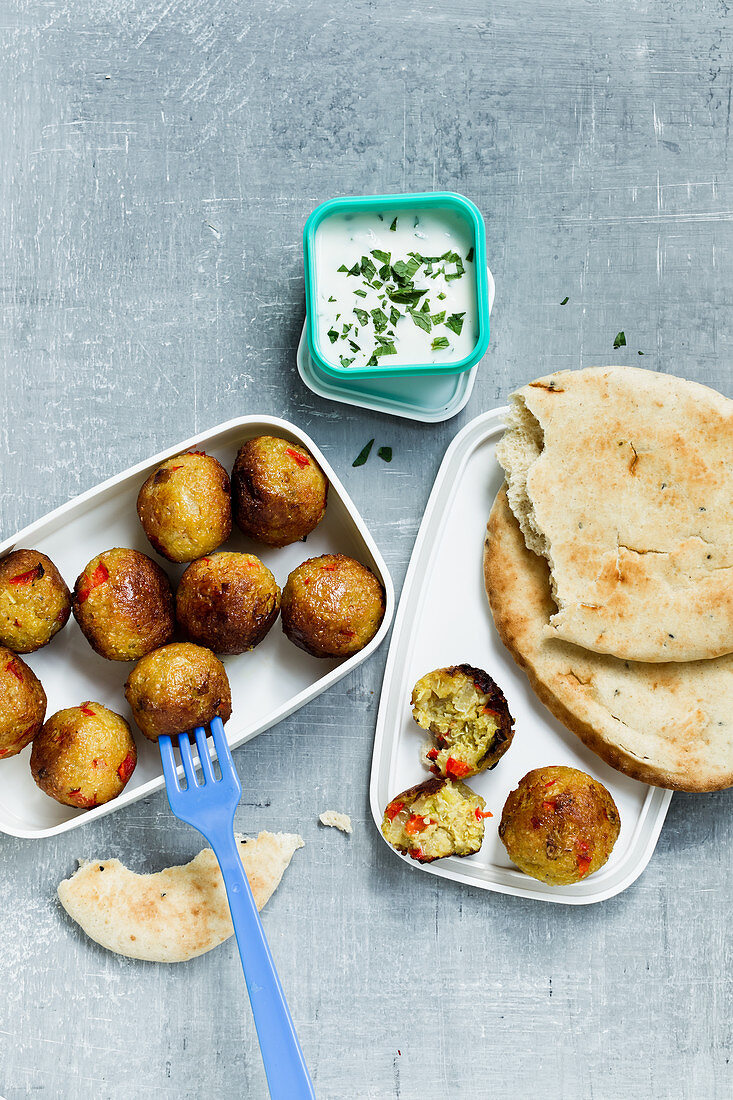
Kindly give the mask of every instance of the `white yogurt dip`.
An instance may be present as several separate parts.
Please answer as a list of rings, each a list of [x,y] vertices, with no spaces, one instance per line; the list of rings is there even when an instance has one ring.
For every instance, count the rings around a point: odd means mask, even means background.
[[[336,366],[351,367],[452,362],[464,359],[474,350],[478,337],[475,265],[471,224],[451,210],[439,208],[422,212],[390,210],[328,215],[318,226],[315,235],[315,309],[318,343],[324,360]]]

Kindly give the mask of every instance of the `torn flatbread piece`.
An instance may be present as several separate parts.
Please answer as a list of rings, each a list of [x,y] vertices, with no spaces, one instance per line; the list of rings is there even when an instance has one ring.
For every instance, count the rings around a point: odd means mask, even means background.
[[[700,662],[654,664],[626,661],[590,651],[547,635],[546,623],[553,606],[547,562],[527,548],[504,489],[497,495],[489,520],[484,553],[485,584],[498,634],[520,667],[526,672],[533,690],[554,716],[611,766],[638,780],[658,786],[692,792],[710,791],[733,786],[733,655]]]
[[[153,874],[138,874],[128,869],[118,859],[80,861],[79,870],[58,886],[58,896],[65,910],[89,937],[110,951],[133,958],[164,963],[183,962],[209,951],[231,937],[233,931],[225,889],[218,863],[212,849],[206,848],[186,865],[170,867]],[[236,833],[240,856],[258,909],[262,909],[277,887],[295,851],[305,845],[298,834],[261,832],[257,838],[246,838]]]
[[[548,615],[548,634],[594,651],[637,661],[659,662],[707,659],[733,652],[733,402],[707,387],[667,375],[628,367],[599,367],[556,373],[528,384],[512,396],[506,431],[496,451],[507,477],[509,501],[528,547],[548,560],[554,605]]]

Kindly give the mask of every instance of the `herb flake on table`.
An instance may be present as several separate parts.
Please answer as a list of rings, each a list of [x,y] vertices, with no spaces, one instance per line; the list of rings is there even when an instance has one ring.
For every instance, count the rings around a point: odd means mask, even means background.
[[[433,339],[431,346],[432,350],[437,350],[446,348],[450,346],[450,343],[447,337],[440,336]]]
[[[390,226],[390,230],[392,231],[396,231],[398,222],[398,218],[396,216]]]
[[[352,462],[352,467],[358,467],[364,465],[367,461],[371,452],[375,440],[373,437],[362,449],[356,459]]]
[[[624,331],[620,331],[616,336],[613,344],[613,348],[615,349],[626,346],[626,339]]]
[[[565,306],[569,301],[569,297],[567,295],[560,303],[561,306]]]

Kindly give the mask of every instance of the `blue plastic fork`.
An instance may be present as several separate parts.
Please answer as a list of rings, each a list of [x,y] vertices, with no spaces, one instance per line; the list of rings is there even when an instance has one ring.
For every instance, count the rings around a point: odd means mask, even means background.
[[[234,837],[234,814],[241,797],[241,787],[221,720],[215,717],[211,723],[211,732],[222,778],[215,778],[206,731],[203,727],[196,728],[194,733],[202,776],[199,783],[195,768],[188,733],[176,735],[187,786],[183,789],[179,782],[171,737],[164,735],[158,738],[170,809],[179,819],[193,826],[208,840],[220,865],[256,1027],[270,1094],[273,1100],[315,1100],[315,1094],[286,1001]]]

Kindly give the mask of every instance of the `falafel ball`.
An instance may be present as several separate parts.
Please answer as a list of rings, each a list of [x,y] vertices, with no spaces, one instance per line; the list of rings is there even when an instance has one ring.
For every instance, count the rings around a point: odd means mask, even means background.
[[[47,701],[44,690],[39,680],[27,664],[9,649],[0,646],[0,760],[16,755],[32,741],[43,725]]]
[[[499,834],[512,861],[525,873],[541,881],[554,885],[566,885],[581,881],[604,865],[609,858],[619,834],[620,822],[618,810],[610,793],[601,783],[582,771],[567,766],[549,766],[528,772],[506,799],[499,828]]]
[[[374,637],[382,621],[385,610],[384,591],[376,576],[367,568],[355,560],[342,554],[328,554],[307,560],[290,573],[283,591],[281,609],[283,631],[295,645],[316,657],[346,657],[358,652]]]
[[[59,711],[48,719],[34,741],[31,756],[31,772],[36,783],[44,792],[60,803],[79,808],[89,808],[109,802],[122,792],[137,764],[137,750],[128,723],[119,715],[97,702],[88,701],[80,705]]]
[[[174,632],[174,612],[172,591],[166,574],[152,559],[133,549],[115,548],[104,552],[91,560],[77,579],[73,597],[73,613],[82,631],[95,651],[109,660],[126,661],[135,660],[169,641]]]
[[[228,678],[223,665],[209,649],[189,643],[174,643],[155,650],[141,659],[129,675],[125,687],[125,694],[137,724],[146,737],[155,742],[161,734],[173,735],[191,730],[208,722],[217,715],[225,723],[231,715],[231,696]]]
[[[231,504],[229,476],[223,466],[213,457],[199,451],[190,451],[168,459],[145,481],[138,495],[137,512],[148,539],[156,551],[173,562],[189,562],[209,553],[223,543],[231,533]]]
[[[386,840],[400,852],[422,863],[453,855],[463,857],[477,852],[482,845],[484,834],[484,818],[493,816],[488,812],[484,812],[485,800],[460,781],[454,782],[448,778],[433,778],[411,788],[394,798],[385,809],[381,830]]]
[[[325,513],[328,489],[328,481],[313,457],[301,446],[286,439],[274,436],[262,436],[247,440],[239,450],[232,473],[232,500],[235,521],[242,531],[251,538],[272,546],[281,547],[303,539],[316,527]]]
[[[486,672],[467,664],[434,670],[420,678],[413,688],[411,702],[414,720],[433,735],[435,745],[425,753],[432,773],[456,779],[462,779],[494,767],[510,745],[514,734],[512,717],[502,691]]]
[[[237,654],[250,650],[262,641],[276,620],[280,607],[281,593],[272,573],[255,555],[222,551],[192,563],[183,574],[176,593],[176,616],[180,625],[193,642],[207,647],[216,653]]]
[[[67,622],[71,609],[71,596],[67,586],[53,562],[45,554],[29,549],[17,549],[0,561],[0,643],[17,653],[31,653],[46,645]]]

